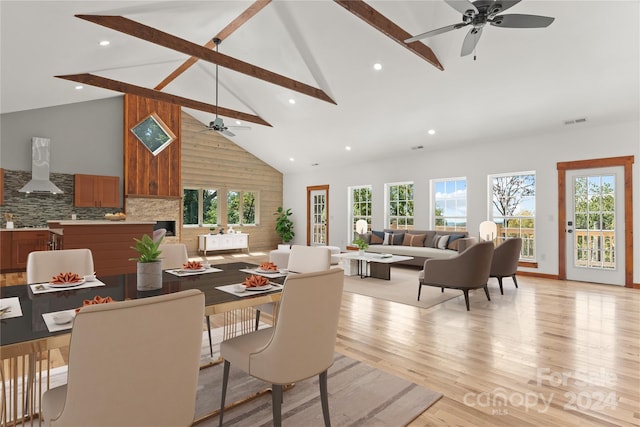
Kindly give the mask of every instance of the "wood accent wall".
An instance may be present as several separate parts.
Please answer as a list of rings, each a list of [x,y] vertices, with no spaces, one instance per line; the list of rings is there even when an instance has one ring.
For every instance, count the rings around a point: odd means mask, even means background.
[[[125,94],[124,99],[124,193],[125,197],[132,195],[138,196],[165,197],[182,197],[181,172],[181,110],[180,106],[129,94]],[[130,129],[153,113],[157,114],[175,135],[176,139],[155,157],[136,137]]]
[[[228,190],[245,191],[257,191],[259,199],[258,225],[239,227],[242,231],[249,234],[249,251],[266,251],[276,248],[280,240],[275,231],[275,210],[283,203],[283,177],[281,173],[217,132],[212,131],[202,132],[204,125],[192,116],[182,112],[182,183],[184,188],[205,188],[218,190],[218,205],[219,225],[227,229],[226,218],[226,194]],[[186,243],[190,254],[197,253],[197,235],[210,233],[207,227],[182,227],[182,241]],[[214,251],[207,255],[215,255]]]

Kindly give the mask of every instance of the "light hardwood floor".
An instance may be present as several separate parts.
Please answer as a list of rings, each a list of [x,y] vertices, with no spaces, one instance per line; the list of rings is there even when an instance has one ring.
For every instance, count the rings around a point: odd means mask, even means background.
[[[470,312],[466,311],[462,296],[427,309],[423,309],[348,293],[344,293],[337,346],[339,352],[443,393],[444,397],[413,422],[411,426],[640,426],[640,291],[613,286],[550,280],[519,276],[519,289],[515,289],[510,280],[505,280],[505,294],[501,296],[494,278],[490,280],[491,302],[487,301],[482,290],[472,293]]]
[[[640,426],[640,290],[606,285],[550,280],[518,275],[519,289],[515,288],[510,279],[505,279],[505,295],[500,295],[495,278],[489,284],[492,300],[488,302],[482,290],[471,293],[471,311],[466,311],[462,295],[428,309],[410,306],[344,292],[336,351],[444,394],[443,398],[412,422],[409,426]],[[266,259],[265,253],[251,256],[226,256],[210,260],[214,263],[239,261],[260,262]],[[51,364],[65,363],[67,353],[63,351]]]

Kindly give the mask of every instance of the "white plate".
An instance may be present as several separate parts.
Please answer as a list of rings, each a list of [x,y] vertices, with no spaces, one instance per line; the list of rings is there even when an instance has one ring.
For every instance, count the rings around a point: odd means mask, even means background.
[[[66,283],[48,283],[47,286],[54,288],[64,288],[75,287],[81,285],[86,282],[84,278],[76,282]]]
[[[246,287],[246,291],[259,291],[268,290],[272,288],[273,287],[270,283],[266,285],[261,286],[257,287]]]
[[[202,268],[194,269],[187,269],[183,268],[178,271],[182,272],[201,272],[206,270],[203,266]]]
[[[277,274],[280,272],[277,270],[263,270],[259,268],[257,268],[254,270],[258,273],[273,274]]]
[[[75,316],[69,312],[60,312],[55,314],[54,315],[53,313],[52,318],[55,324],[62,325],[72,322]]]

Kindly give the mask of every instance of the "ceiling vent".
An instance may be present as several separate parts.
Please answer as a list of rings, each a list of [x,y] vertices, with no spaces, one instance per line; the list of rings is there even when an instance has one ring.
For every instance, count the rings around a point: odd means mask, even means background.
[[[579,119],[569,120],[565,121],[564,123],[565,125],[569,125],[581,123],[585,122],[588,120],[585,118],[577,118]]]
[[[419,146],[415,146],[411,147],[411,150],[419,150],[424,148],[424,146],[422,145],[417,145]]]

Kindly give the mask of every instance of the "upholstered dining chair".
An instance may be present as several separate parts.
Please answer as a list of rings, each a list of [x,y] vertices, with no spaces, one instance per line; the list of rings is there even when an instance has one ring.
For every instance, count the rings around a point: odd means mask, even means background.
[[[487,285],[494,249],[494,245],[492,241],[476,243],[455,257],[444,259],[427,259],[424,264],[424,269],[419,273],[418,298],[420,301],[422,286],[429,286],[440,287],[444,293],[444,288],[448,288],[461,290],[464,294],[467,312],[469,309],[469,290],[483,288],[489,302],[490,297]]]
[[[307,273],[328,270],[331,266],[331,250],[327,247],[312,246],[292,245],[288,260],[287,268],[290,273]],[[258,330],[261,312],[265,312],[269,314],[273,314],[274,303],[269,303],[257,306],[256,311],[255,330]]]
[[[162,264],[162,270],[173,269],[177,269],[182,268],[183,265],[189,261],[187,249],[186,245],[183,243],[168,243],[164,244],[160,244],[158,248],[161,252],[160,257]],[[210,351],[210,355],[213,359],[213,347],[211,335],[211,330],[210,317],[205,315],[205,321],[207,328]]]
[[[92,254],[89,249],[68,249],[64,250],[42,251],[35,251],[28,254],[26,272],[27,280],[27,284],[49,282],[52,277],[62,272],[71,272],[79,274],[80,276],[91,275],[94,273],[94,266]]]
[[[191,426],[194,418],[202,336],[201,324],[204,313],[204,295],[201,291],[193,289],[164,295],[83,307],[76,316],[71,333],[67,384],[45,391],[42,400],[43,417],[48,427],[71,426],[111,427],[116,426]]]
[[[503,295],[503,277],[512,277],[515,287],[518,288],[518,285],[516,275],[522,247],[522,238],[511,238],[506,240],[501,244],[495,248],[494,254],[492,260],[490,272],[490,277],[495,277],[498,281],[501,294]]]
[[[222,427],[226,394],[231,364],[254,377],[272,384],[273,425],[277,427],[281,426],[282,386],[319,375],[320,394],[325,426],[330,426],[327,375],[328,368],[333,364],[334,352],[344,279],[343,269],[332,269],[323,271],[287,276],[279,307],[278,322],[272,327],[235,337],[221,343],[220,352],[225,361],[224,365],[219,424]]]

